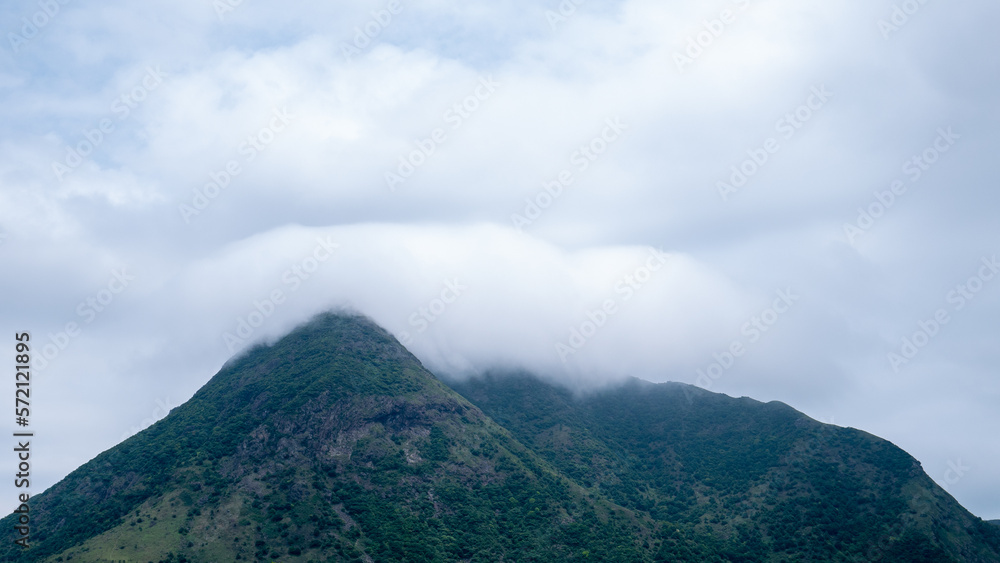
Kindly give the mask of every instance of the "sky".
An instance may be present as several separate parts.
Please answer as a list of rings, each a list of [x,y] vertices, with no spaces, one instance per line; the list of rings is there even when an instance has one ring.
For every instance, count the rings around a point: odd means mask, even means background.
[[[31,334],[31,494],[39,493],[94,456],[154,422],[192,396],[229,358],[256,342],[273,340],[321,311],[344,308],[371,316],[442,377],[464,377],[492,369],[527,369],[584,391],[629,376],[687,383],[730,395],[782,401],[820,421],[854,427],[888,439],[916,457],[930,476],[977,516],[1000,520],[1000,377],[1000,226],[997,176],[1000,76],[996,2],[884,0],[805,4],[788,0],[486,2],[390,1],[265,3],[259,0],[152,0],[148,2],[41,0],[0,5],[0,348],[13,372],[18,334]],[[10,478],[1,502],[17,506]],[[17,461],[12,453],[0,461],[11,475]],[[6,427],[22,431],[11,411]]]

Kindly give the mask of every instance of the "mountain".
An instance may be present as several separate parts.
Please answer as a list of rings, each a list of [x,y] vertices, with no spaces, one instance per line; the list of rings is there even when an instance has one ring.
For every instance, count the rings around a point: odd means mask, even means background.
[[[731,561],[1000,561],[1000,533],[969,513],[924,473],[917,461],[893,444],[858,430],[821,424],[779,402],[762,403],[746,398],[736,399],[679,383],[654,384],[636,380],[581,397],[528,375],[506,375],[480,378],[454,384],[454,388],[565,475],[589,490],[660,524],[656,537],[662,544],[655,560],[684,560],[675,532],[699,545],[715,546],[713,553]],[[689,560],[708,560],[708,551]]]
[[[654,385],[636,380],[581,397],[528,375],[495,375],[446,386],[384,330],[361,316],[328,313],[319,316],[272,345],[257,347],[228,363],[186,403],[149,428],[101,454],[31,501],[31,550],[0,542],[0,561],[150,561],[154,562],[313,561],[421,562],[426,561],[872,561],[1000,561],[1000,529],[973,517],[928,478],[913,459],[890,443],[858,431],[822,425],[784,405],[731,398],[680,384]],[[0,525],[12,531],[16,515],[10,515]]]
[[[522,561],[555,555],[570,560],[586,557],[582,545],[604,560],[640,558],[630,513],[601,499],[592,499],[430,373],[385,331],[362,317],[325,314],[271,346],[260,346],[225,367],[187,402],[148,429],[96,457],[32,501],[32,550],[23,553],[6,541],[0,548],[2,561],[457,561]]]

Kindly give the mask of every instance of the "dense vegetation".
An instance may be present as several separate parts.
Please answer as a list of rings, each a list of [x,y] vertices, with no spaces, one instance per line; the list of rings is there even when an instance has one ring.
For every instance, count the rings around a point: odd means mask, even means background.
[[[446,387],[382,329],[360,316],[325,314],[271,346],[262,346],[229,363],[189,401],[147,430],[108,450],[32,501],[32,549],[24,552],[7,541],[0,545],[1,561],[367,561],[386,562],[461,561],[740,561],[1000,561],[1000,528],[974,518],[931,482],[912,458],[889,443],[858,431],[822,425],[781,404],[729,398],[678,384],[655,385],[636,381],[581,398],[525,375],[490,376]],[[1,524],[12,530],[12,516]]]
[[[925,475],[918,462],[892,444],[859,431],[821,424],[780,403],[763,404],[746,398],[736,399],[677,384],[652,384],[633,379],[617,387],[581,397],[528,375],[503,374],[453,384],[455,388],[535,452],[578,483],[651,520],[658,530],[668,529],[708,547],[724,561],[1000,561],[1000,538],[988,525],[964,511]],[[693,557],[681,552],[660,553],[661,560],[703,560],[704,553]],[[674,545],[664,540],[659,551]]]

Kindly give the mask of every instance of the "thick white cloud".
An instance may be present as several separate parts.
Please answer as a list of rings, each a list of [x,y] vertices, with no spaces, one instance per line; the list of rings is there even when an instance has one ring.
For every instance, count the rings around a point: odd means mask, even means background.
[[[395,333],[430,367],[455,376],[496,366],[526,367],[583,387],[626,375],[704,384],[724,393],[785,401],[809,414],[883,435],[919,457],[928,473],[978,515],[1000,518],[995,469],[1000,461],[989,429],[997,427],[996,324],[1000,283],[980,261],[998,254],[995,181],[997,63],[993,4],[924,5],[886,38],[878,23],[891,17],[893,2],[807,6],[783,0],[668,3],[633,1],[580,6],[558,19],[559,3],[421,3],[386,17],[389,2],[264,6],[247,2],[220,17],[209,2],[106,3],[98,8],[70,3],[23,44],[0,52],[0,249],[3,328],[61,342],[68,322],[82,327],[38,378],[39,486],[43,487],[191,395],[232,354],[224,338],[279,289],[285,299],[249,338],[274,338],[322,309],[347,306],[367,314]],[[941,309],[950,318],[897,373],[888,357]],[[644,265],[653,247],[670,258],[631,294],[622,283]],[[305,280],[290,268],[309,267],[319,239],[340,245]],[[135,278],[99,312],[86,301],[104,297],[115,272]],[[0,7],[14,34],[36,6]],[[577,351],[569,341],[588,321],[603,324]],[[747,170],[745,183],[723,197],[717,184],[733,181],[734,168]],[[344,51],[367,26],[372,37],[349,58]],[[945,472],[959,460],[972,469],[952,484]],[[953,292],[961,285],[979,290],[959,308]],[[716,372],[735,342],[746,352]],[[77,164],[66,164],[70,150],[90,153]],[[53,161],[72,167],[58,179]],[[594,313],[611,299],[615,314]]]

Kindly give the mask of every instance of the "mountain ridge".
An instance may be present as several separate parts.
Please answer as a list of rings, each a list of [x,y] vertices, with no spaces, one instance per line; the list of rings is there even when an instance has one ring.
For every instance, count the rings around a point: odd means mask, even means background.
[[[524,373],[494,374],[445,385],[381,327],[359,315],[324,313],[272,344],[257,346],[229,362],[190,399],[156,424],[94,458],[32,501],[34,547],[29,553],[0,545],[3,561],[219,561],[223,560],[272,561],[795,561],[804,558],[844,561],[1000,561],[1000,531],[968,513],[929,479],[911,455],[865,432],[822,425],[783,403],[729,397],[678,383],[656,384],[635,379],[581,396]]]
[[[599,517],[625,510],[588,502],[578,511],[555,500],[578,498],[582,495],[463,398],[439,381],[383,329],[363,317],[323,314],[272,345],[259,345],[222,369],[190,399],[156,424],[94,458],[32,501],[32,551],[20,551],[9,544],[0,545],[0,559],[5,561],[112,560],[194,561],[312,559],[355,561],[452,560],[475,554],[482,562],[533,556],[562,544],[560,527],[542,534],[530,526],[533,519],[561,514],[583,522],[574,533],[590,543],[595,554],[603,550],[627,559],[635,556],[632,534],[599,522]],[[536,507],[519,517],[507,515],[534,503]],[[449,533],[435,533],[427,528],[428,519]]]
[[[485,377],[454,384],[457,390],[556,467],[581,481],[602,486],[613,500],[626,507],[655,513],[662,508],[665,517],[686,519],[697,530],[731,535],[737,526],[722,523],[740,522],[740,510],[751,512],[776,546],[798,545],[803,540],[792,515],[820,521],[826,516],[809,505],[819,492],[827,507],[843,514],[824,534],[839,538],[872,536],[873,544],[903,528],[915,535],[913,550],[927,550],[935,560],[997,560],[996,537],[928,477],[913,458],[889,442],[860,430],[822,424],[778,401],[766,403],[689,389],[681,384],[653,384],[636,379],[616,389],[583,396],[571,394],[529,376],[509,374],[501,377]],[[932,530],[945,529],[956,538],[968,532],[974,536],[949,555],[935,552]],[[991,535],[994,548],[985,555],[970,547],[982,533]],[[739,506],[706,509],[702,504],[690,505],[691,496],[713,498],[721,505]],[[643,484],[665,482],[691,489],[684,493],[647,487]],[[655,457],[647,454],[650,444],[659,449]],[[958,522],[946,526],[944,513]],[[895,518],[906,520],[907,526],[895,526]],[[582,460],[579,451],[584,450],[592,457]],[[560,447],[559,441],[572,443],[575,447]],[[854,515],[856,506],[869,507]],[[852,471],[856,474],[850,480],[843,475]]]

